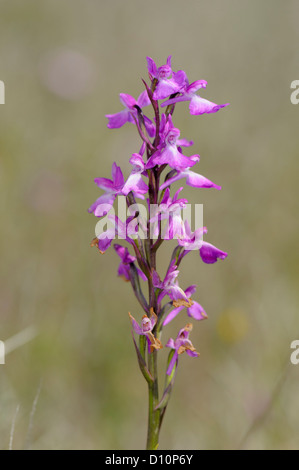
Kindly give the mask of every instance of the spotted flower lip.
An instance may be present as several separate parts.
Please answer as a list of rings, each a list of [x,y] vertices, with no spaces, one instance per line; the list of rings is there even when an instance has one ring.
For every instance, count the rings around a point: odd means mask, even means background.
[[[199,355],[189,338],[189,335],[193,327],[191,323],[188,323],[185,327],[180,330],[175,340],[171,338],[167,342],[166,346],[174,350],[175,351],[172,358],[169,363],[166,373],[167,375],[171,374],[174,367],[178,360],[179,355],[185,352],[191,357],[198,357]]]
[[[123,126],[126,122],[135,123],[133,115],[136,117],[136,106],[141,109],[149,105],[150,101],[147,92],[143,91],[139,96],[136,101],[130,94],[120,93],[119,97],[121,102],[125,109],[117,113],[113,114],[108,114],[104,116],[108,119],[107,127],[111,129],[119,128]],[[154,137],[155,130],[154,126],[151,120],[145,116],[143,116],[146,129],[150,137]]]
[[[171,62],[171,56],[168,56],[166,64],[158,68],[154,61],[151,57],[147,57],[148,70],[149,74],[151,80],[156,79],[157,83],[153,96],[154,100],[158,100],[166,98],[172,94],[178,92],[182,86],[178,82],[171,78],[172,73]]]
[[[174,80],[180,87],[180,96],[175,97],[165,101],[160,105],[163,107],[180,102],[185,101],[190,101],[189,108],[191,115],[200,115],[206,113],[214,113],[220,110],[220,109],[229,105],[229,103],[218,105],[216,103],[206,100],[195,93],[202,88],[206,88],[207,84],[206,80],[198,80],[190,84],[189,83],[187,76],[184,71],[179,71],[176,73],[174,73]]]
[[[148,344],[149,352],[153,352],[154,349],[161,349],[163,346],[160,340],[155,337],[152,331],[155,326],[157,322],[157,316],[152,308],[150,312],[150,317],[143,315],[140,325],[129,312],[129,317],[131,321],[133,329],[136,334],[146,336]]]

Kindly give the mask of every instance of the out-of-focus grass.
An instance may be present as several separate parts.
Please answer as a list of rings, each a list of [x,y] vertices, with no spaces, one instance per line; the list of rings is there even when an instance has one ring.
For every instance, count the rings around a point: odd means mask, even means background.
[[[39,336],[10,353],[1,369],[0,404],[0,448],[8,448],[12,423],[18,406],[12,447],[24,448],[34,399],[42,382],[30,433],[30,448],[112,449],[143,448],[145,440],[147,389],[137,367],[127,313],[129,309],[137,318],[140,310],[127,284],[116,278],[118,260],[113,252],[102,257],[89,247],[96,221],[86,210],[99,194],[92,181],[95,176],[109,176],[112,161],[117,161],[128,175],[130,154],[139,150],[140,143],[133,126],[128,125],[118,131],[108,131],[104,115],[119,111],[118,92],[126,92],[136,96],[142,91],[141,77],[146,77],[145,55],[153,56],[160,65],[172,53],[174,69],[185,69],[191,81],[204,78],[210,83],[202,95],[218,103],[231,102],[231,106],[211,116],[190,117],[186,103],[177,107],[174,118],[184,137],[195,139],[194,151],[202,155],[198,171],[222,186],[222,191],[184,191],[191,202],[204,203],[204,221],[209,230],[207,239],[229,253],[228,259],[213,266],[203,265],[196,252],[182,265],[180,285],[198,284],[197,298],[209,314],[209,320],[195,325],[192,340],[202,354],[198,360],[181,357],[177,381],[161,433],[160,448],[237,448],[254,421],[258,422],[243,445],[249,448],[298,448],[299,406],[297,390],[299,367],[286,365],[291,341],[298,338],[298,119],[299,107],[290,104],[290,82],[298,78],[298,3],[294,1],[257,0],[188,2],[188,15],[179,1],[151,2],[37,1],[1,1],[0,30],[0,78],[6,84],[6,104],[0,107],[1,260],[0,271],[1,341],[33,325]],[[183,314],[170,325],[166,336],[174,336],[187,319]],[[271,402],[277,383],[287,366],[287,371],[279,392]],[[168,259],[162,253],[159,262],[162,269]]]

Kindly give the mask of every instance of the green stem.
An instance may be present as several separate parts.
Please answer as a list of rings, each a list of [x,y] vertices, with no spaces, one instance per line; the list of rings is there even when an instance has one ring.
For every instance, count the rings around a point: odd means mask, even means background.
[[[159,443],[160,419],[160,409],[156,410],[155,409],[159,402],[158,391],[157,365],[157,352],[155,349],[149,356],[149,370],[154,380],[153,382],[148,384],[149,398],[149,404],[148,427],[147,446],[147,450],[157,450]]]
[[[148,381],[148,393],[149,397],[148,420],[147,450],[157,450],[159,443],[159,434],[161,426],[161,409],[158,408],[159,402],[158,379],[157,349],[153,349],[148,355],[148,370],[153,380]],[[149,295],[149,307],[153,309],[157,314],[157,300],[155,291],[152,280],[152,276],[153,270],[156,270],[156,252],[159,246],[154,247],[154,240],[150,238],[145,241],[145,248],[147,256],[147,260],[150,270],[150,275],[148,279]],[[153,170],[148,172],[149,180],[149,200],[150,204],[157,204],[159,195],[159,180],[160,175]],[[151,90],[149,90],[145,82],[144,82],[155,113],[156,123],[156,134],[154,142],[155,151],[159,143],[160,116],[158,102],[154,100],[152,95],[158,81],[153,80]],[[147,154],[149,158],[153,152],[147,145]],[[148,222],[148,234],[150,234],[150,225]],[[155,335],[155,328],[152,333]]]

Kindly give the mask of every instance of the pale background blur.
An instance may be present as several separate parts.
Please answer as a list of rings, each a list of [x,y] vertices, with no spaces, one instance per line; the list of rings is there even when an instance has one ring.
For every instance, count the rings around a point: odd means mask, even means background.
[[[173,1],[19,0],[0,0],[0,79],[6,84],[6,104],[0,106],[1,261],[0,270],[0,340],[6,340],[23,331],[23,344],[7,354],[6,365],[0,365],[0,449],[141,449],[145,447],[147,414],[147,387],[137,365],[127,312],[139,318],[141,312],[128,284],[116,277],[118,259],[113,249],[102,257],[89,246],[97,219],[86,210],[101,193],[93,183],[93,177],[110,175],[112,161],[118,162],[128,176],[130,155],[141,147],[134,126],[128,125],[117,131],[107,129],[105,115],[122,109],[117,96],[121,91],[137,96],[142,90],[141,77],[147,78],[146,55],[153,57],[160,66],[171,53],[173,70],[184,69],[191,80],[206,79],[209,85],[201,95],[217,103],[231,102],[230,106],[213,115],[190,116],[187,103],[178,104],[174,117],[183,137],[195,140],[194,151],[202,156],[196,170],[222,186],[223,190],[185,190],[191,202],[204,203],[204,221],[209,230],[207,240],[230,254],[225,261],[207,266],[193,252],[182,265],[180,285],[199,284],[195,298],[205,307],[210,319],[194,325],[191,339],[201,354],[199,360],[181,356],[175,389],[162,426],[160,449],[299,448],[299,368],[289,363],[291,341],[299,339],[298,302],[298,137],[299,107],[290,103],[290,83],[299,78],[299,0],[207,0]],[[185,311],[168,328],[164,340],[174,335],[188,320]],[[161,254],[160,265],[163,273],[167,258]]]

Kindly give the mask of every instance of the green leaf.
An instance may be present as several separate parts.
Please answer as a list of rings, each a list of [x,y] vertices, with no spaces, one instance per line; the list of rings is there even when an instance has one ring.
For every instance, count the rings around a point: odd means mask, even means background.
[[[145,362],[145,354],[146,342],[147,344],[145,335],[140,335],[139,344],[139,350],[142,357]]]
[[[160,401],[156,407],[155,406],[155,411],[159,409],[164,410],[162,409],[166,409],[171,394],[175,379],[177,368],[177,361],[174,366],[170,375],[166,374],[165,381],[165,387],[163,395]],[[175,352],[174,350],[171,350],[168,357],[167,366],[168,367],[173,356]]]
[[[132,334],[133,340],[135,348],[137,355],[139,366],[142,373],[148,383],[153,383],[154,381],[154,380],[146,365],[145,361],[136,343],[133,333]]]

